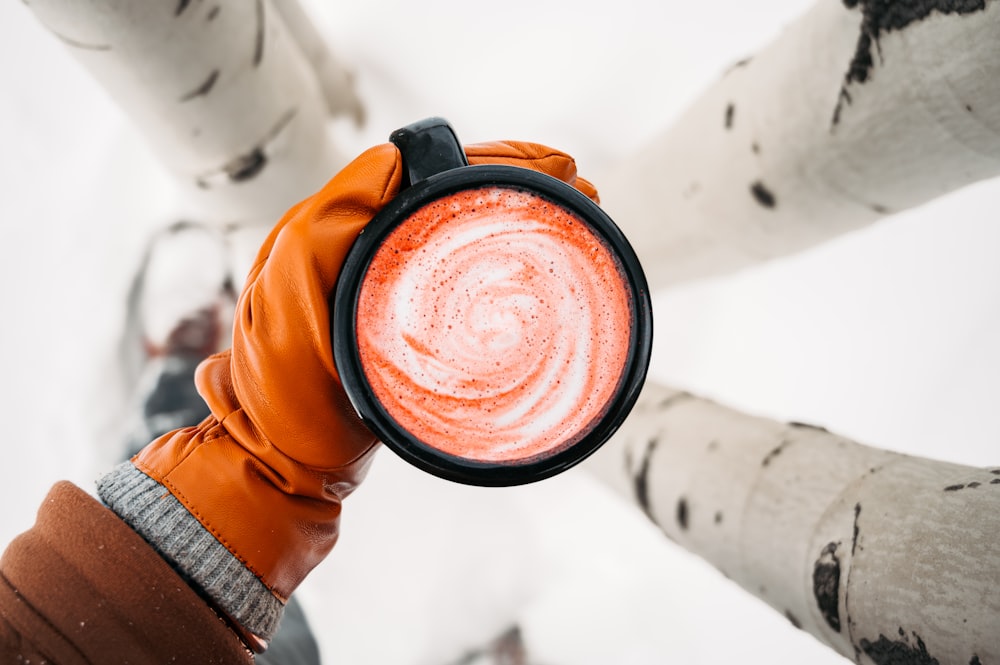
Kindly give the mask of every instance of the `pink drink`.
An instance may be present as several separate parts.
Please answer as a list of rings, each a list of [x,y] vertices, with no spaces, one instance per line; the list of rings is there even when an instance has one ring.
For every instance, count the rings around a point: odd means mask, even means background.
[[[364,373],[378,401],[398,423],[425,444],[451,455],[482,462],[513,462],[550,455],[575,443],[604,415],[626,368],[632,322],[632,302],[622,268],[601,239],[577,215],[536,195],[512,187],[492,186],[453,193],[423,206],[391,232],[374,255],[361,286],[357,309],[358,348]]]

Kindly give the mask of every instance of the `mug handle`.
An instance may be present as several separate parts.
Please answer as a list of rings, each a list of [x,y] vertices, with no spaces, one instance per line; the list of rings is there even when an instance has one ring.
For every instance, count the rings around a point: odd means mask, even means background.
[[[443,117],[431,117],[410,124],[393,132],[389,140],[400,150],[405,169],[402,189],[414,185],[429,177],[441,172],[470,165],[454,130]]]

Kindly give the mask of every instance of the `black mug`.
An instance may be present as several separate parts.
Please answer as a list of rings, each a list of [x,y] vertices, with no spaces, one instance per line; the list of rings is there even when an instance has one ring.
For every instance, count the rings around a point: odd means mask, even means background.
[[[645,379],[652,343],[652,313],[647,283],[636,255],[618,228],[596,203],[563,181],[526,168],[495,164],[470,166],[454,131],[444,119],[430,118],[395,131],[390,138],[401,152],[405,172],[402,190],[361,232],[348,253],[331,300],[335,364],[348,397],[361,418],[384,444],[412,464],[442,478],[473,485],[506,486],[542,480],[576,465],[607,441],[630,412]]]

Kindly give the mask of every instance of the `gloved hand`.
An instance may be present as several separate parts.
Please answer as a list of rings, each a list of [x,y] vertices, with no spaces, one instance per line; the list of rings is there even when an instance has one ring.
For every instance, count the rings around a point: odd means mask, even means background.
[[[199,368],[195,382],[213,414],[199,425],[165,434],[142,450],[132,461],[136,468],[165,488],[282,604],[308,573],[332,549],[338,537],[341,502],[363,480],[377,446],[375,438],[355,414],[340,383],[333,361],[327,297],[333,290],[345,256],[359,231],[398,193],[403,172],[399,151],[391,143],[369,149],[335,176],[320,192],[293,207],[275,227],[259,252],[236,308],[232,350],[207,358]],[[566,181],[596,200],[595,188],[577,176],[574,161],[565,154],[536,144],[500,142],[467,146],[469,163],[502,163],[538,170]],[[251,634],[266,638],[269,632],[230,608],[225,598],[213,598],[221,609]],[[164,552],[183,570],[195,563]],[[123,515],[141,533],[142,527]],[[123,511],[113,502],[108,502],[121,515]]]

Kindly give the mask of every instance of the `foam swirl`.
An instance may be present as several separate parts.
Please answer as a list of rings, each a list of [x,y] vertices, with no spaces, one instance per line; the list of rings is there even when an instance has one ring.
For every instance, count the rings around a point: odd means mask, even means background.
[[[394,419],[421,441],[448,454],[485,462],[513,462],[552,453],[578,440],[605,411],[618,386],[628,356],[631,304],[620,266],[604,244],[584,222],[565,209],[533,194],[505,186],[460,191],[426,205],[391,232],[374,256],[363,281],[358,301],[357,332],[362,369],[377,398]]]

